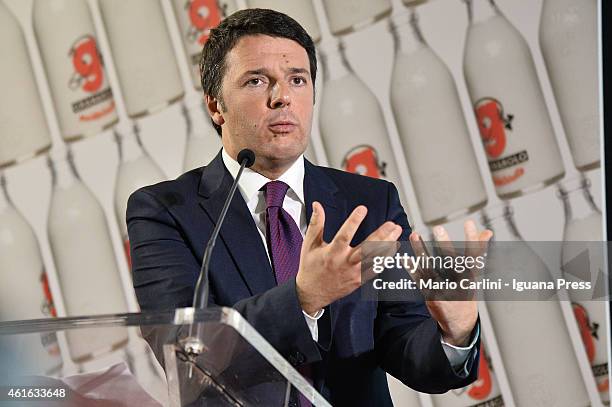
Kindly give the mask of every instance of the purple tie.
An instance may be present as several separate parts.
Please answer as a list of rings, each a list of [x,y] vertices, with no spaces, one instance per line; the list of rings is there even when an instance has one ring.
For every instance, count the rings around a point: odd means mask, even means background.
[[[301,248],[303,240],[301,233],[297,225],[293,219],[282,207],[285,196],[289,186],[281,181],[270,181],[263,187],[267,206],[266,210],[267,220],[267,242],[277,283],[279,285],[296,276],[298,272]],[[308,380],[312,384],[310,378],[310,370],[308,365],[304,365],[298,369]],[[300,393],[299,396],[299,403],[300,407],[309,407],[313,405]]]
[[[288,185],[281,181],[271,181],[264,185],[267,208],[267,241],[269,249],[276,280],[279,285],[296,276],[299,268],[300,253],[303,239],[299,229],[292,217],[282,208],[284,198],[289,187]]]

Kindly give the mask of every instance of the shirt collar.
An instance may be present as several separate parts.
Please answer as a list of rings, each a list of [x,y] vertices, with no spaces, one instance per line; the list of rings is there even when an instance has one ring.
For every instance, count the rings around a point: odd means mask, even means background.
[[[284,182],[289,186],[288,194],[293,193],[297,199],[303,204],[305,203],[304,198],[303,180],[304,178],[304,158],[302,153],[295,161],[277,180]],[[258,193],[263,186],[271,180],[249,168],[245,168],[238,183],[238,187],[247,204],[252,200],[258,197]],[[226,150],[222,148],[222,158],[224,165],[235,180],[240,168],[240,164],[227,154]]]

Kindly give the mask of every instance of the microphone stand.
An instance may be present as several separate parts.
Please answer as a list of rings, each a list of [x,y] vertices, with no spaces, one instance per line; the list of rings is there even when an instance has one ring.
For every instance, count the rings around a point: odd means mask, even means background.
[[[241,165],[238,173],[231,187],[211,236],[207,243],[203,256],[202,264],[199,277],[196,284],[193,305],[194,310],[207,308],[209,296],[209,265],[212,254],[219,232],[232,200],[238,185],[239,180],[245,167],[250,167],[254,164],[255,156],[251,150],[247,149],[242,149],[238,155],[237,159]],[[197,324],[192,320],[189,329],[189,335],[185,339],[180,341],[181,348],[188,357],[191,362],[195,362],[195,359],[206,350],[206,347],[201,339],[202,335],[202,324]],[[191,379],[192,367],[195,363],[191,363],[189,373]]]

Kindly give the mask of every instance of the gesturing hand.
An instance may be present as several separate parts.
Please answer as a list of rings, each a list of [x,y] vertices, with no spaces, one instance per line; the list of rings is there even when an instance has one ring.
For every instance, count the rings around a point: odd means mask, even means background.
[[[325,216],[324,209],[318,202],[314,202],[312,216],[301,248],[300,265],[296,280],[298,297],[303,310],[311,315],[327,305],[353,292],[363,283],[361,273],[362,243],[354,248],[349,245],[367,213],[367,208],[361,205],[354,209],[330,243],[326,243],[323,239]],[[381,241],[394,242],[399,238],[402,232],[401,226],[389,221],[382,225],[364,241]]]
[[[433,319],[437,321],[445,341],[456,346],[465,346],[469,340],[469,336],[476,322],[478,313],[476,300],[472,299],[460,301],[439,300],[426,300],[426,305]],[[472,243],[467,246],[465,254],[474,257],[480,256],[486,251],[489,239],[494,235],[489,229],[479,232],[473,219],[464,222],[465,242]],[[454,247],[445,229],[438,225],[434,230],[434,235],[443,255],[455,256]],[[421,253],[426,252],[421,237],[414,231],[409,237],[414,253]],[[420,269],[416,274],[416,278],[436,278],[433,274],[438,271]]]

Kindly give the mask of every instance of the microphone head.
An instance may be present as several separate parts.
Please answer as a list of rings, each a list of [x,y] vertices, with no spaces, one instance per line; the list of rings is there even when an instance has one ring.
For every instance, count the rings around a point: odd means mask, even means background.
[[[249,149],[244,149],[239,152],[237,159],[238,163],[242,164],[245,159],[246,161],[245,167],[248,168],[252,166],[254,164],[255,160],[255,155],[253,151]]]

